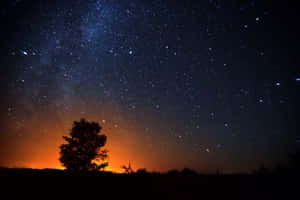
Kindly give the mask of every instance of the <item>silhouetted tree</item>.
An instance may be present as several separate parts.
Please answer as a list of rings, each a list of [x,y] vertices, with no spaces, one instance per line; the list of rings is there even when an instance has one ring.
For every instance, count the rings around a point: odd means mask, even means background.
[[[100,151],[100,148],[104,146],[106,142],[106,136],[97,134],[103,129],[98,123],[94,122],[89,122],[82,118],[79,122],[75,121],[73,122],[73,126],[70,133],[70,137],[64,135],[63,138],[69,143],[60,145],[61,152],[60,150],[60,161],[68,170],[75,171],[87,171],[104,169],[108,165],[107,161],[101,164],[98,164],[99,162],[104,160],[107,156],[107,151],[105,150]]]
[[[124,166],[121,167],[125,170],[125,172],[128,174],[133,173],[133,169],[131,168],[131,164],[129,163],[128,167],[124,165]]]

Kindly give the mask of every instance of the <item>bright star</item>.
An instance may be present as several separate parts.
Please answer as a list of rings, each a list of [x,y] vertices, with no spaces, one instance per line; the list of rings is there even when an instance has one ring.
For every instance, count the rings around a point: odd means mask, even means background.
[[[22,54],[27,55],[29,54],[25,51],[22,51],[21,49]]]

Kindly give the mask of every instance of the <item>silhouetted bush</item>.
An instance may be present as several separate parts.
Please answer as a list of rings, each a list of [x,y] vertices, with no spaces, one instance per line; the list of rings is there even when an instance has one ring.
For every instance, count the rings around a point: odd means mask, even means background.
[[[136,172],[136,174],[141,175],[145,175],[149,174],[146,170],[146,168],[140,168],[142,169],[138,169]]]
[[[167,172],[167,175],[174,176],[178,176],[180,174],[179,171],[174,169],[175,170],[171,170]]]
[[[107,156],[107,151],[105,150],[100,151],[100,148],[104,146],[106,142],[106,135],[98,135],[102,128],[98,123],[94,122],[89,122],[82,118],[80,122],[74,121],[70,134],[71,137],[63,136],[63,138],[69,143],[60,145],[61,152],[60,153],[60,161],[68,170],[75,171],[79,171],[83,172],[84,171],[99,170],[105,168],[108,164],[107,162],[100,164],[97,163],[104,160]]]
[[[188,168],[184,168],[181,172],[182,175],[189,176],[193,176],[197,175],[197,172],[193,170]]]

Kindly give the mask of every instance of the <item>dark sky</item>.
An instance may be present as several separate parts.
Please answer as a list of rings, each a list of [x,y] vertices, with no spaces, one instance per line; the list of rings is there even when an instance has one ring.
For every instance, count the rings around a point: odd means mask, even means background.
[[[224,1],[208,0],[187,1],[159,0],[67,0],[16,0],[1,2],[0,85],[1,102],[0,109],[0,165],[14,167],[59,167],[58,154],[62,135],[67,135],[74,120],[78,120],[83,117],[100,123],[103,127],[103,133],[108,136],[107,148],[110,152],[110,169],[118,171],[121,165],[131,162],[135,168],[163,171],[188,167],[203,172],[214,172],[217,168],[224,172],[245,172],[253,170],[263,163],[270,167],[280,162],[285,162],[288,154],[293,153],[300,144],[299,127],[297,123],[299,112],[299,90],[300,86],[298,22],[296,4],[290,1],[228,0]]]

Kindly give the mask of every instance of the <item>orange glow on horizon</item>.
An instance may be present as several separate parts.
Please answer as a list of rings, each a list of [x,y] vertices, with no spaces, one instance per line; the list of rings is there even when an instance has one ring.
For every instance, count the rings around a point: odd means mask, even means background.
[[[52,169],[65,170],[66,168],[62,166],[58,165],[60,166],[50,167],[43,167],[43,164],[30,164],[25,168],[38,169]],[[105,168],[104,171],[109,172],[118,173],[122,173],[125,171],[121,169],[116,169],[112,167],[109,166]]]
[[[145,168],[149,171],[166,171],[175,168],[183,168],[180,165],[181,159],[179,154],[175,156],[170,155],[172,146],[168,146],[169,150],[162,152],[159,145],[162,143],[150,142],[144,134],[140,134],[145,130],[143,123],[134,126],[126,121],[127,116],[121,113],[117,115],[110,114],[111,110],[115,110],[117,105],[108,105],[100,110],[102,111],[96,112],[97,108],[91,113],[86,114],[82,117],[90,121],[98,122],[102,127],[100,134],[105,134],[107,137],[107,142],[103,149],[108,149],[108,157],[107,161],[109,164],[105,171],[110,171],[123,174],[124,170],[120,166],[131,164],[134,171],[140,168]],[[3,147],[6,151],[0,163],[1,166],[20,168],[28,168],[43,169],[47,168],[64,169],[59,161],[59,146],[65,142],[61,136],[68,136],[74,120],[78,121],[81,117],[74,118],[83,108],[77,106],[77,112],[74,108],[73,113],[67,114],[55,113],[50,114],[45,117],[45,115],[40,116],[37,114],[28,119],[25,126],[20,129],[14,129],[10,131],[16,135],[3,138],[3,144],[8,145]],[[155,121],[155,116],[148,115],[147,126],[154,123],[156,126],[152,127],[153,131],[160,130],[159,122]],[[157,133],[151,137],[151,141],[165,142],[163,137],[154,138],[155,135],[161,135]],[[11,127],[14,127],[12,123]]]
[[[7,139],[11,145],[7,148],[10,152],[7,153],[7,160],[1,162],[0,166],[15,168],[24,168],[43,169],[47,168],[52,169],[64,169],[64,168],[59,161],[59,146],[65,142],[61,136],[68,135],[73,121],[65,122],[65,127],[61,124],[53,126],[53,121],[45,121],[37,123],[34,119],[26,130],[21,130],[25,132],[22,137],[18,137],[17,139],[12,141],[10,137]],[[100,133],[107,135],[107,142],[103,149],[108,149],[108,159],[109,165],[105,169],[105,171],[111,171],[117,173],[123,173],[124,171],[120,166],[131,164],[134,169],[142,168],[153,169],[153,166],[148,164],[152,162],[150,156],[144,154],[148,151],[143,150],[143,142],[138,134],[138,131],[128,126],[120,119],[116,122],[111,122],[107,117],[105,123],[101,123],[102,120],[93,119],[93,117],[84,117],[90,121],[96,121],[100,123],[103,128]]]

